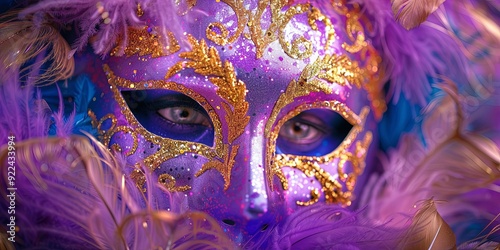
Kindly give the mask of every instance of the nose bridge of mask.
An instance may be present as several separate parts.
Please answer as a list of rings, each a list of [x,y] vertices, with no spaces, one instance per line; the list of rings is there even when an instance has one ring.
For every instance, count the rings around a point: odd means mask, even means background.
[[[265,172],[265,147],[264,126],[264,122],[261,120],[251,129],[249,141],[247,138],[247,144],[249,148],[249,155],[250,159],[248,167],[246,166],[250,172],[249,185],[247,188],[248,203],[248,207],[245,212],[247,217],[251,218],[259,214],[267,211],[268,207],[268,185],[266,185]]]

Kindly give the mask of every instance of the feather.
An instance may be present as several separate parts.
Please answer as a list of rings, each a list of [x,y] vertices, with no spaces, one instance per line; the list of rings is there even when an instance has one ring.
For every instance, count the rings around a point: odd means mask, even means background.
[[[16,247],[35,247],[57,249],[151,249],[169,246],[173,249],[189,249],[193,247],[200,249],[231,249],[232,245],[216,222],[206,214],[197,212],[179,213],[158,209],[156,202],[159,196],[148,199],[136,186],[134,181],[127,177],[125,161],[113,156],[110,151],[97,141],[79,136],[34,139],[16,142],[16,170],[19,174],[16,178],[16,223],[21,229],[16,236]],[[2,164],[0,174],[3,197],[7,197],[7,164]],[[0,202],[0,218],[7,218],[8,199],[2,198]],[[5,146],[0,152],[0,161],[5,162],[7,155]],[[148,190],[159,190],[160,186],[148,181]]]
[[[75,41],[72,45],[73,51],[80,51],[90,43],[94,49],[95,54],[106,57],[113,48],[116,47],[117,40],[120,40],[119,48],[125,48],[127,43],[127,31],[129,27],[148,25],[154,25],[161,28],[160,31],[162,37],[167,38],[169,32],[173,32],[177,37],[183,37],[181,28],[182,26],[180,21],[177,17],[177,6],[173,0],[140,0],[136,1],[120,0],[107,1],[93,0],[77,0],[73,1],[61,0],[45,0],[28,7],[19,13],[21,18],[41,13],[51,17],[52,22],[64,27],[70,25],[75,26],[77,37]],[[137,12],[139,4],[147,17],[140,19]],[[120,35],[122,39],[118,39]]]
[[[2,232],[1,234],[0,232],[0,249],[7,250],[15,250],[14,246],[12,242],[8,240],[8,238],[7,234]],[[6,229],[5,231],[7,231]]]
[[[44,101],[38,98],[34,98],[34,90],[32,84],[21,88],[21,84],[16,77],[9,77],[7,81],[0,85],[0,99],[2,100],[0,103],[0,133],[2,145],[7,143],[7,136],[12,135],[16,136],[16,140],[22,140],[34,137],[39,137],[46,136],[48,132],[48,127],[50,123],[50,115]]]
[[[67,118],[65,117],[64,106],[63,97],[61,93],[60,89],[58,85],[56,85],[59,98],[59,104],[58,111],[53,113],[52,117],[53,117],[56,130],[56,135],[62,137],[67,136],[72,134],[73,124],[73,122],[76,110],[74,108],[73,110]]]
[[[434,200],[426,200],[422,204],[412,220],[412,223],[407,233],[406,241],[412,242],[411,245],[406,245],[404,249],[456,249],[456,241],[454,233],[446,222],[442,218],[437,211]]]
[[[488,98],[492,93],[494,87],[490,84],[500,81],[497,68],[500,64],[500,29],[498,25],[500,19],[498,14],[500,10],[492,1],[468,1],[451,1],[445,2],[444,7],[435,12],[432,25],[454,39],[455,43],[458,44],[462,54],[469,60],[474,63],[469,66],[470,68],[467,72],[466,78],[474,91],[483,99]]]
[[[395,17],[397,21],[401,23],[406,29],[411,29],[416,27],[426,20],[428,16],[436,10],[445,0],[391,0],[392,4],[392,10]]]
[[[49,24],[48,20],[45,20],[38,15],[33,15],[30,19],[22,20],[17,19],[17,12],[11,12],[0,17],[0,52],[0,58],[2,58],[2,67],[0,67],[0,83],[5,82],[7,76],[14,74],[19,74],[20,79],[29,78],[25,81],[30,81],[39,84],[45,84],[68,78],[73,73],[74,63],[69,46],[58,30]]]
[[[452,227],[462,220],[468,220],[484,218],[489,219],[500,213],[500,205],[494,197],[500,197],[500,189],[498,180],[500,176],[500,151],[497,146],[488,139],[480,135],[466,131],[467,120],[462,108],[461,97],[453,83],[449,82],[437,86],[445,93],[434,100],[425,110],[425,116],[422,126],[422,134],[425,144],[414,134],[403,136],[398,149],[390,152],[389,162],[385,166],[385,172],[371,189],[381,191],[373,194],[370,199],[370,218],[384,218],[391,214],[400,212],[407,213],[411,211],[416,201],[432,198],[444,201],[438,205],[442,216]],[[465,213],[475,217],[463,218]],[[480,203],[484,198],[491,202]]]
[[[342,207],[332,205],[318,204],[296,211],[289,216],[284,223],[271,230],[272,235],[269,237],[272,244],[267,246],[267,248],[274,249],[306,249],[315,246],[320,249],[393,249],[397,247],[399,243],[400,237],[404,235],[406,227],[393,228],[390,222],[379,224],[375,224],[375,222],[366,218],[366,210],[354,212]],[[249,246],[245,246],[245,248],[262,248],[265,243],[260,242],[255,245]]]
[[[424,25],[408,31],[395,21],[392,12],[390,2],[377,0],[355,0],[354,2],[364,6],[363,11],[371,21],[371,30],[367,33],[382,59],[381,71],[385,72],[381,81],[386,84],[386,98],[395,104],[399,102],[399,98],[406,98],[412,103],[424,108],[428,103],[431,91],[431,84],[438,81],[441,75],[446,75],[456,82],[465,85],[468,63],[455,40],[446,32],[432,25]],[[446,65],[455,65],[450,68]]]

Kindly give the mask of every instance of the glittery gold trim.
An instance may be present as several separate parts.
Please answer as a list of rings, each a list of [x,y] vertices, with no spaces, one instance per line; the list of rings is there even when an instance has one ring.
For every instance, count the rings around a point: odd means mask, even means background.
[[[227,138],[229,145],[242,134],[249,121],[249,116],[246,116],[249,104],[245,99],[246,93],[246,85],[241,81],[236,78],[235,70],[229,61],[225,61],[223,64],[217,51],[214,47],[208,47],[203,39],[199,41],[190,35],[188,35],[188,39],[192,47],[192,51],[180,53],[180,57],[188,60],[178,62],[170,68],[165,77],[167,79],[171,77],[183,69],[192,68],[197,73],[206,76],[212,76],[208,79],[217,87],[216,93],[225,100],[223,107],[226,112],[226,119],[229,125],[228,137]]]
[[[212,106],[210,106],[205,98],[188,88],[178,83],[161,80],[155,80],[135,82],[116,76],[106,64],[103,67],[106,73],[110,87],[118,104],[122,107],[121,111],[124,115],[130,125],[137,133],[142,135],[149,142],[160,145],[160,150],[152,155],[149,156],[144,159],[144,164],[152,170],[158,168],[160,164],[168,159],[176,157],[185,153],[195,153],[206,157],[210,159],[216,157],[223,157],[223,147],[220,120],[217,115]],[[117,87],[139,90],[154,89],[167,89],[182,93],[192,98],[205,108],[214,125],[215,141],[215,146],[212,148],[204,144],[194,142],[175,140],[169,138],[165,138],[154,134],[145,129],[136,119],[123,98],[120,91]]]
[[[291,42],[284,40],[284,30],[286,26],[295,15],[305,13],[309,8],[309,4],[299,4],[291,7],[284,13],[280,11],[287,3],[287,1],[277,0],[272,0],[270,1],[259,1],[258,6],[254,13],[249,11],[249,16],[250,14],[248,25],[250,33],[250,37],[256,48],[256,54],[257,58],[262,57],[264,49],[272,42],[278,40],[284,51],[291,57],[297,59],[301,59],[309,57],[312,53],[312,43],[303,37],[300,37]],[[270,8],[271,18],[270,24],[267,30],[263,32],[261,22],[264,12],[268,7]],[[304,51],[299,51],[299,45],[303,44]]]
[[[322,108],[332,110],[338,113],[346,120],[353,125],[352,130],[338,147],[330,153],[321,157],[309,156],[302,156],[283,154],[276,155],[272,161],[271,170],[271,177],[275,176],[279,177],[285,190],[288,189],[288,180],[284,178],[283,167],[289,167],[297,169],[303,172],[306,176],[315,178],[321,185],[321,190],[325,197],[326,203],[339,203],[348,206],[351,204],[351,198],[357,177],[363,172],[366,152],[371,142],[371,132],[366,132],[364,138],[355,142],[359,133],[364,130],[364,122],[369,110],[366,106],[362,111],[359,117],[355,114],[344,104],[337,101],[328,101],[324,102],[320,102],[304,104],[296,108],[281,119],[274,128],[270,135],[271,139],[268,147],[275,152],[275,142],[280,130],[281,126],[287,121],[305,110]],[[333,168],[333,161],[338,158],[337,169],[338,177],[334,178],[327,170],[321,167],[321,165],[326,165]],[[297,201],[297,205],[311,205],[318,201],[320,196],[319,193],[311,193],[311,200],[307,201]],[[351,163],[352,171],[347,173],[344,166],[347,162]],[[348,151],[352,144],[356,142],[354,152]]]
[[[210,23],[206,29],[206,37],[210,40],[219,45],[224,45],[228,43],[232,43],[240,37],[248,21],[248,16],[246,15],[246,11],[243,5],[243,1],[239,0],[221,0],[225,3],[231,7],[235,13],[237,17],[237,22],[238,26],[236,32],[229,38],[229,32],[223,24],[218,22],[214,22]],[[218,29],[219,33],[216,32],[216,29]]]
[[[131,127],[123,126],[117,126],[117,120],[114,114],[108,114],[102,117],[99,121],[95,118],[95,114],[89,109],[88,114],[92,120],[92,124],[98,131],[101,141],[105,146],[110,148],[118,152],[122,152],[122,146],[117,144],[109,145],[112,137],[120,133],[128,134],[132,137],[133,141],[132,147],[124,154],[127,156],[134,154],[137,149],[138,145],[138,141],[137,134]],[[109,123],[109,128],[103,130],[103,126],[105,123]]]
[[[342,43],[342,47],[349,53],[355,55],[364,60],[364,64],[360,65],[361,69],[365,72],[365,79],[363,86],[368,93],[368,97],[372,104],[372,108],[375,114],[375,117],[380,118],[386,109],[385,97],[382,90],[383,84],[380,82],[382,73],[380,70],[381,59],[374,47],[366,40],[364,28],[361,22],[363,19],[369,28],[371,25],[363,15],[361,8],[356,2],[347,7],[346,0],[336,0],[331,4],[337,13],[346,17],[345,28],[349,39],[351,43],[347,42]]]
[[[140,3],[139,4],[138,2],[137,7],[136,13],[138,17],[142,17],[144,14],[144,12]]]
[[[266,175],[268,178],[268,183],[272,183],[273,178],[276,174],[280,180],[284,189],[288,189],[288,185],[287,180],[282,171],[277,171],[274,167],[273,161],[275,154],[275,147],[270,146],[270,143],[274,145],[277,138],[277,133],[274,137],[271,133],[271,129],[274,124],[275,123],[279,113],[284,107],[293,102],[295,98],[308,95],[312,92],[323,92],[328,94],[332,94],[332,88],[326,83],[314,78],[318,74],[320,70],[314,70],[315,67],[306,67],[299,78],[299,81],[293,80],[287,87],[284,93],[281,94],[278,99],[265,126],[265,134],[268,141],[268,145],[266,148]],[[271,184],[271,191],[273,188]]]
[[[350,58],[345,55],[337,55],[327,55],[321,58],[319,58],[313,63],[307,65],[304,69],[301,75],[301,79],[305,81],[309,81],[314,78],[327,81],[327,82],[344,86],[348,84],[352,84],[358,87],[360,87],[365,78],[365,71],[360,68],[357,62],[350,60]]]
[[[309,24],[312,30],[318,30],[317,21],[323,22],[325,26],[325,32],[327,36],[327,41],[325,45],[325,50],[335,38],[335,31],[329,19],[324,16],[317,8],[312,7],[308,4],[299,4],[291,6],[284,12],[281,11],[288,3],[287,1],[279,0],[263,1],[259,1],[257,9],[254,11],[246,10],[243,5],[243,1],[233,0],[221,0],[225,3],[230,6],[236,15],[238,27],[235,33],[230,38],[228,29],[221,23],[216,22],[210,23],[206,30],[206,35],[208,39],[219,45],[223,45],[234,42],[243,33],[245,25],[249,28],[249,34],[245,34],[246,37],[252,40],[256,48],[256,58],[262,57],[264,49],[271,43],[278,40],[285,53],[291,57],[297,59],[303,59],[311,56],[312,52],[312,46],[311,42],[302,36],[293,40],[291,43],[285,39],[285,35],[284,30],[294,16],[307,12]],[[264,13],[269,7],[271,14],[270,26],[263,32],[261,21]],[[219,33],[215,32],[215,29],[219,29]]]
[[[174,177],[170,175],[165,173],[166,174],[161,174],[158,178],[158,182],[164,187],[168,190],[172,192],[183,192],[188,190],[192,188],[191,187],[187,185],[181,186],[176,186],[176,181]]]
[[[330,95],[332,91],[330,84],[339,84],[344,85],[348,83],[359,85],[364,77],[356,63],[351,61],[345,56],[327,55],[306,66],[297,81],[293,80],[279,97],[266,124],[265,133],[267,138],[266,157],[266,172],[268,179],[268,183],[272,183],[274,176],[278,177],[284,190],[288,190],[288,182],[281,167],[287,166],[298,169],[310,177],[315,177],[322,186],[322,192],[325,196],[325,200],[329,203],[341,203],[345,205],[350,205],[351,194],[356,179],[364,167],[364,153],[351,154],[348,149],[357,136],[363,129],[364,120],[369,108],[362,109],[361,119],[343,104],[337,101],[325,101],[301,105],[284,117],[275,125],[279,113],[284,107],[293,102],[295,98],[308,95],[313,92],[323,92]],[[276,155],[275,151],[279,130],[284,123],[304,110],[316,108],[330,109],[337,112],[354,127],[338,148],[323,157],[312,157],[288,155]],[[339,178],[335,179],[318,164],[331,164],[335,159],[339,159],[337,170]],[[300,205],[311,205],[319,200],[319,191],[312,190],[310,201],[296,201]],[[366,150],[371,141],[371,133],[367,131],[363,143],[359,144],[359,152]],[[345,174],[344,165],[348,160],[353,167],[353,173]]]
[[[161,164],[167,160],[186,153],[194,153],[205,157],[210,160],[224,158],[226,152],[225,145],[222,141],[222,135],[220,119],[212,107],[205,98],[188,88],[180,84],[173,82],[161,80],[155,80],[135,82],[116,76],[106,64],[103,68],[107,76],[110,87],[119,106],[129,125],[135,133],[142,135],[146,141],[160,146],[158,151],[151,155],[147,156],[144,160],[144,165],[153,171],[158,168]],[[182,93],[194,99],[204,107],[211,119],[214,127],[215,140],[213,149],[205,144],[187,141],[174,140],[169,138],[165,138],[154,134],[145,129],[137,120],[129,108],[120,91],[118,87],[137,90],[156,89],[167,89]],[[137,186],[141,188],[144,186],[143,180],[134,174]]]
[[[231,43],[238,39],[244,31],[244,25],[248,26],[249,33],[243,35],[247,38],[251,39],[256,48],[256,58],[262,58],[265,49],[271,43],[278,40],[285,53],[292,58],[301,59],[310,57],[312,53],[312,43],[303,36],[297,38],[290,42],[285,39],[284,30],[293,17],[300,14],[307,13],[308,17],[308,22],[312,30],[318,30],[317,22],[323,22],[326,38],[324,49],[328,50],[335,39],[335,30],[329,18],[324,15],[320,10],[308,4],[289,5],[289,1],[281,0],[259,1],[256,10],[251,11],[244,8],[243,1],[233,0],[220,0],[233,10],[237,18],[237,28],[233,35],[229,38],[229,32],[223,24],[216,22],[210,23],[206,30],[206,37],[220,46]],[[335,0],[331,3],[333,8],[337,13],[345,18],[345,28],[348,40],[340,44],[346,52],[365,60],[362,64],[354,63],[348,69],[352,72],[357,71],[353,79],[347,80],[357,87],[364,87],[367,91],[376,117],[380,118],[386,109],[385,99],[382,89],[379,72],[381,59],[372,45],[366,40],[365,31],[361,19],[368,27],[372,26],[363,15],[358,4],[349,4],[344,0]],[[271,16],[269,27],[264,32],[261,22],[264,12],[269,9]],[[345,54],[336,59],[348,58]],[[286,12],[281,11],[287,6]]]
[[[180,50],[180,46],[178,42],[172,32],[167,32],[167,39],[163,39],[159,34],[159,30],[156,28],[152,28],[145,26],[141,28],[129,27],[127,37],[128,44],[124,49],[122,39],[120,36],[117,42],[118,46],[113,49],[110,53],[111,56],[121,56],[122,51],[127,57],[137,54],[139,56],[151,55],[153,58],[165,56],[170,55]],[[168,42],[168,45],[164,45],[163,42]]]
[[[297,201],[296,204],[302,206],[306,206],[311,205],[319,201],[320,194],[318,189],[316,188],[315,188],[310,192],[311,198],[310,200],[305,202],[301,201]]]
[[[136,185],[139,189],[142,192],[146,192],[147,190],[144,186],[146,183],[146,178],[144,174],[141,170],[137,169],[134,169],[130,175],[130,178],[134,181]]]
[[[239,146],[233,146],[234,140],[242,134],[250,119],[246,114],[247,113],[249,104],[245,99],[246,93],[246,85],[241,81],[237,80],[233,65],[227,60],[223,64],[217,51],[214,47],[208,47],[203,39],[199,41],[190,35],[187,36],[192,48],[192,51],[180,53],[180,57],[187,60],[178,62],[170,68],[165,77],[167,80],[180,71],[187,68],[192,68],[197,73],[206,76],[210,76],[209,79],[217,88],[216,93],[225,101],[221,104],[225,112],[225,119],[228,125],[228,130],[226,139],[227,143],[224,146],[223,159],[214,159],[203,165],[201,170],[194,175],[198,176],[210,169],[214,169],[221,173],[225,182],[224,186],[225,190],[229,187],[231,171],[234,164],[234,159],[237,153]]]
[[[222,161],[218,160],[212,160],[204,164],[200,170],[195,174],[196,178],[208,170],[214,169],[221,173],[224,180],[224,190],[227,190],[230,184],[231,178],[231,170],[234,165],[236,156],[239,148],[239,145],[230,146],[230,144],[224,144],[224,158]],[[229,154],[229,148],[231,149]]]

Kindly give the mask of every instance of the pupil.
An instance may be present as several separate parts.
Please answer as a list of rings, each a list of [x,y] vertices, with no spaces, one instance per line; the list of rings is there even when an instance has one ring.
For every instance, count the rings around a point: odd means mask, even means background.
[[[296,133],[298,133],[302,131],[302,127],[300,123],[295,123],[293,127],[293,131]]]
[[[185,118],[189,116],[189,112],[185,110],[183,110],[180,114],[181,119],[182,118]]]

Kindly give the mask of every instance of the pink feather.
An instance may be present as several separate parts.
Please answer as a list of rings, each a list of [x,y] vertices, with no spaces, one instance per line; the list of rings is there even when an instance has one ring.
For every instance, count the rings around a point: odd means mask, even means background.
[[[394,15],[397,21],[401,23],[403,27],[407,29],[411,29],[416,27],[426,20],[428,16],[436,10],[445,0],[391,0],[392,4],[392,10]]]

